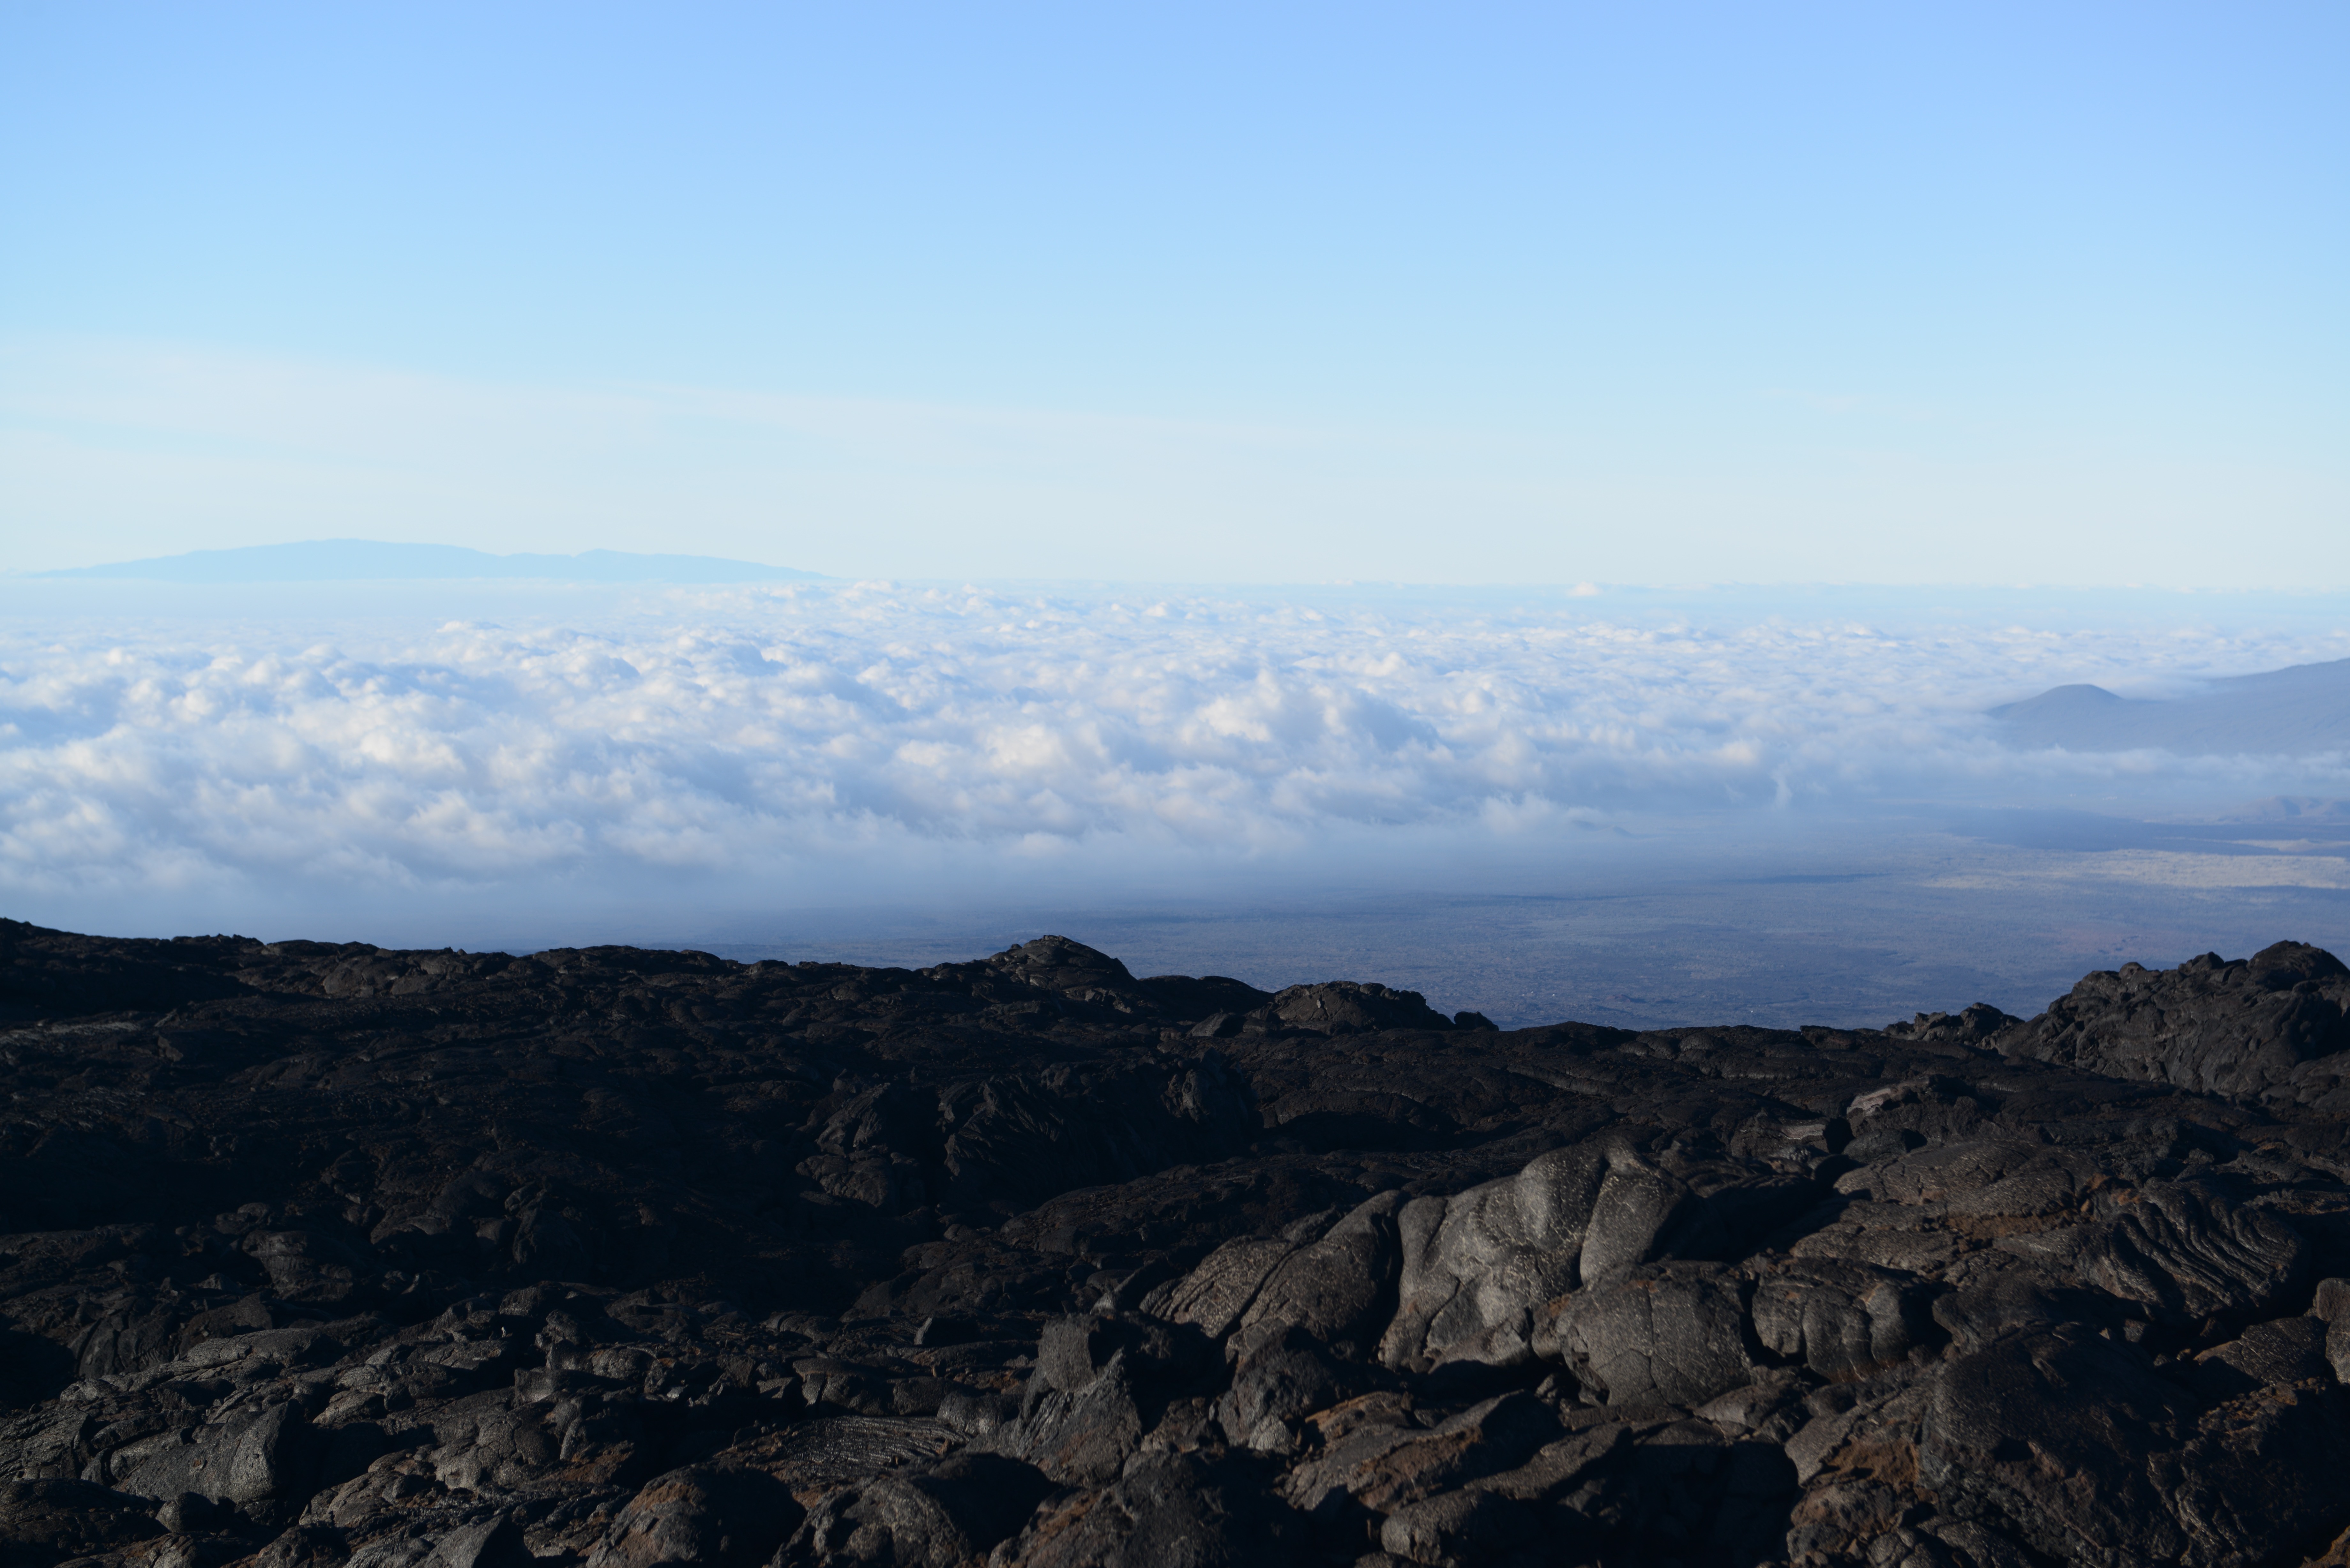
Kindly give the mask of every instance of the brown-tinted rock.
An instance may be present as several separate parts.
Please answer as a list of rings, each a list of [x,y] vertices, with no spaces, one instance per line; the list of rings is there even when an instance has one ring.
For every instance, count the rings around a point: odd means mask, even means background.
[[[799,1525],[806,1513],[784,1485],[758,1469],[700,1466],[672,1471],[647,1483],[619,1513],[607,1534],[587,1559],[590,1568],[645,1568],[662,1563],[715,1564],[724,1568],[764,1563]]]
[[[30,1568],[120,1550],[165,1533],[142,1501],[88,1481],[61,1477],[0,1482],[0,1563],[10,1568]]]
[[[1306,1559],[1308,1545],[1303,1526],[1263,1492],[1259,1476],[1246,1468],[1209,1463],[1189,1454],[1145,1454],[1114,1483],[1099,1490],[1062,1495],[1045,1503],[1017,1538],[997,1548],[993,1562],[1029,1568],[1269,1568]]]

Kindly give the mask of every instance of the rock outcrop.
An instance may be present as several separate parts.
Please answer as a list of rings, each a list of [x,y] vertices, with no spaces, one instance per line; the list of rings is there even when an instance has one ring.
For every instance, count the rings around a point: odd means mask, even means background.
[[[1385,987],[1334,981],[1270,994],[1221,977],[1148,977],[1061,937],[924,971],[724,961],[702,954],[598,948],[519,957],[242,940],[106,941],[5,922],[0,942],[0,1568],[464,1568],[901,1564],[1588,1563],[2004,1568],[2055,1562],[2252,1568],[2341,1560],[2350,1519],[2350,971],[2312,947],[2093,976],[2032,1021],[1981,1006],[1875,1030],[1495,1028]]]
[[[2350,969],[2324,950],[2288,940],[2231,963],[2210,952],[2166,971],[2134,964],[2088,975],[2040,1018],[2002,1032],[2000,1044],[2011,1052],[2125,1077],[2167,1082],[2186,1087],[2350,1112],[2350,1091],[2343,1087],[2350,1044]]]

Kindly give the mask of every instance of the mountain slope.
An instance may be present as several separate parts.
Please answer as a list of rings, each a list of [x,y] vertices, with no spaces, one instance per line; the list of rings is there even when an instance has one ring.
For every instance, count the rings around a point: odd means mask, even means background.
[[[2163,700],[2129,700],[2091,684],[2067,685],[1989,711],[2009,744],[2094,753],[2157,748],[2182,754],[2245,753],[2303,755],[2350,749],[2350,659],[2210,681],[2206,690],[2190,695]]]

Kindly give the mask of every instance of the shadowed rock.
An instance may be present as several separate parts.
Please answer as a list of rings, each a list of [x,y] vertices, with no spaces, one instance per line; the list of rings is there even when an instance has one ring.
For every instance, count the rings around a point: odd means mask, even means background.
[[[1394,1310],[1394,1282],[1399,1257],[1395,1215],[1402,1201],[1399,1192],[1376,1195],[1347,1213],[1321,1238],[1289,1253],[1268,1274],[1241,1318],[1229,1349],[1236,1359],[1294,1331],[1326,1345],[1342,1359],[1363,1359],[1369,1355]]]
[[[11,1480],[0,1487],[0,1562],[10,1565],[58,1563],[119,1550],[165,1533],[140,1501],[91,1482],[66,1477]]]
[[[1147,1455],[1108,1488],[1046,1501],[1015,1541],[999,1550],[999,1560],[1043,1568],[1229,1568],[1262,1564],[1266,1567],[1298,1561],[1305,1532],[1260,1489],[1257,1477],[1243,1467],[1210,1465],[1189,1454]]]
[[[760,1470],[744,1468],[690,1467],[649,1481],[615,1520],[608,1533],[588,1556],[588,1568],[644,1568],[661,1563],[754,1564],[764,1563],[802,1521],[804,1511],[785,1486]]]
[[[1339,981],[1291,987],[1276,994],[1267,1007],[1272,1018],[1284,1025],[1334,1034],[1356,1033],[1392,1029],[1447,1030],[1455,1026],[1451,1019],[1430,1008],[1419,992],[1393,990],[1382,985]]]
[[[1043,1475],[1009,1459],[987,1454],[958,1454],[922,1474],[885,1476],[823,1496],[775,1560],[782,1568],[831,1568],[837,1564],[883,1563],[910,1568],[951,1568],[983,1560],[995,1545],[1018,1531],[1051,1488]]]
[[[2076,1265],[2083,1281],[2162,1320],[2183,1326],[2220,1315],[2241,1318],[2260,1313],[2302,1282],[2309,1262],[2309,1243],[2287,1223],[2262,1211],[2236,1206],[2214,1192],[2181,1183],[2156,1182],[2140,1189],[2083,1243]]]
[[[1536,1331],[1536,1351],[1565,1364],[1581,1385],[1610,1407],[1698,1406],[1751,1379],[1756,1366],[1747,1308],[1753,1283],[1724,1264],[1649,1264],[1625,1277],[1570,1293],[1555,1303],[1555,1316]]]
[[[1269,994],[1220,977],[1149,976],[1061,937],[920,971],[599,948],[516,955],[386,951],[359,944],[106,941],[0,921],[0,1568],[514,1568],[637,1564],[1552,1563],[2013,1568],[2063,1562],[2253,1568],[2336,1559],[2350,1525],[2350,1056],[2335,1033],[2342,969],[2312,948],[2096,977],[2025,1023],[1981,1006],[1879,1030],[1480,1028],[1385,987],[1335,981]]]
[[[2210,952],[2170,971],[2151,971],[2136,964],[2087,976],[2040,1018],[2014,1026],[1999,1038],[2003,1050],[2042,1060],[2084,1066],[2101,1073],[2234,1095],[2293,1093],[2306,1064],[2350,1050],[2350,971],[2334,955],[2305,944],[2280,941],[2249,959],[2229,962]]]

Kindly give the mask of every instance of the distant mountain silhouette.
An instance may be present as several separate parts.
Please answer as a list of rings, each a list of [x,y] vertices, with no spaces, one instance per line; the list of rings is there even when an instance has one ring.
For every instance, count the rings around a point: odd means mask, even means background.
[[[2283,824],[2324,828],[2350,827],[2350,800],[2307,797],[2277,796],[2253,803],[2217,820],[2225,823]]]
[[[2095,753],[2158,748],[2183,754],[2236,753],[2302,754],[2350,750],[2350,659],[2209,681],[2203,692],[2166,700],[2127,700],[2095,685],[2071,684],[1990,710],[2010,744]]]
[[[195,584],[267,583],[414,579],[530,579],[598,583],[724,583],[815,579],[820,574],[723,558],[593,550],[576,555],[530,554],[497,555],[459,546],[356,540],[321,540],[218,550],[32,574],[43,577],[133,579]]]

